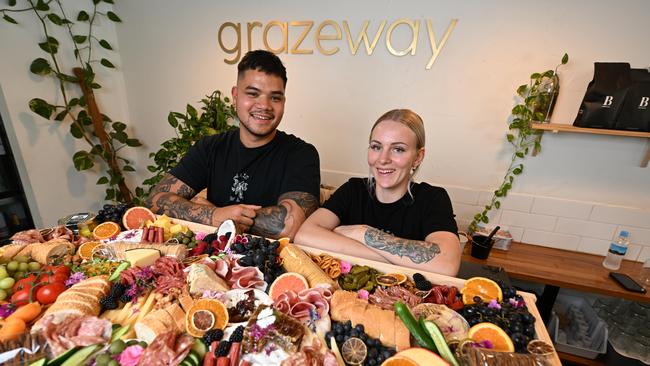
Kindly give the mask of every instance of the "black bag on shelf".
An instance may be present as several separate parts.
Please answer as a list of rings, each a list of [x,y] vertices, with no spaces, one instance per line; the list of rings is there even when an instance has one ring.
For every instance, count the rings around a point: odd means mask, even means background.
[[[593,80],[588,84],[587,89],[576,118],[573,125],[579,127],[615,129],[617,117],[622,107],[628,88],[632,83],[629,63],[603,63],[597,62],[593,65],[595,67]]]
[[[616,122],[615,128],[619,130],[628,130],[635,131],[650,132],[650,69],[631,69],[631,77],[633,84],[628,88],[622,108]]]

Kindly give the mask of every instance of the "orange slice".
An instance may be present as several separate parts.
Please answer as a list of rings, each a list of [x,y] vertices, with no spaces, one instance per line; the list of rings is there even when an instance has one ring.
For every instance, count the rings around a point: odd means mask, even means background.
[[[341,351],[342,356],[345,362],[349,365],[361,365],[365,360],[367,356],[368,352],[367,347],[364,342],[360,339],[356,337],[351,337],[342,344]]]
[[[382,366],[419,366],[419,364],[409,358],[397,356],[392,356],[384,361],[381,365]]]
[[[229,319],[227,308],[221,301],[214,299],[200,299],[194,303],[187,313],[186,316],[186,329],[189,334],[195,337],[202,337],[209,329],[224,329],[228,323]]]
[[[93,250],[102,244],[98,241],[88,241],[88,242],[81,244],[81,245],[78,249],[77,253],[81,258],[85,260],[89,260],[92,258]]]
[[[93,235],[96,240],[102,240],[110,238],[118,234],[121,230],[119,225],[114,222],[108,221],[98,225],[93,231]]]
[[[493,351],[508,352],[514,352],[514,344],[506,332],[499,327],[491,323],[483,322],[472,326],[468,333],[468,337],[476,342],[487,341],[491,342],[493,346]]]
[[[479,296],[484,302],[488,302],[491,300],[496,300],[501,302],[503,297],[502,291],[497,283],[490,279],[482,277],[474,277],[467,280],[461,291],[462,295],[463,304],[475,304],[474,297]]]

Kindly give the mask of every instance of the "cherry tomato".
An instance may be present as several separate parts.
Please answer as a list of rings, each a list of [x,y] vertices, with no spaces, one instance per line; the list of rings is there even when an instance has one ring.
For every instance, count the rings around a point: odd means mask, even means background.
[[[26,277],[22,279],[19,280],[14,284],[13,289],[14,292],[19,291],[26,288],[28,289],[32,287],[32,283],[36,281],[37,281],[37,276],[33,274],[31,274]]]
[[[66,290],[66,286],[60,282],[56,282],[49,284],[39,288],[36,292],[36,299],[42,304],[49,304],[55,302],[59,295]]]
[[[67,276],[69,276],[71,272],[70,268],[68,266],[64,265],[48,265],[43,268],[44,273],[45,272],[62,273],[63,273]]]
[[[25,288],[14,293],[11,297],[11,302],[18,307],[22,306],[28,303],[29,303],[30,290],[29,288]]]
[[[69,276],[62,272],[51,272],[47,271],[49,272],[44,273],[39,277],[38,281],[44,283],[44,284],[53,283],[64,283],[69,277]]]

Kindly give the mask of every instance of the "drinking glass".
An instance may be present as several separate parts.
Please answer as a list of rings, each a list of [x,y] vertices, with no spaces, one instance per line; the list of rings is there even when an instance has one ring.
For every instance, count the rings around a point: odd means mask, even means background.
[[[647,288],[650,286],[650,258],[649,258],[647,259],[646,259],[643,265],[639,274],[639,281],[641,285]]]

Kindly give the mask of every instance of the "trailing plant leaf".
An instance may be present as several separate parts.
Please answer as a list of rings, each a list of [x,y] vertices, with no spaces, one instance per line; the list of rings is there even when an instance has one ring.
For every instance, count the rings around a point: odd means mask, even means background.
[[[49,74],[52,70],[50,65],[48,61],[46,59],[42,58],[37,58],[31,63],[30,67],[30,71],[35,74],[40,75],[45,75]]]
[[[19,23],[14,19],[8,15],[4,14],[3,17],[4,20],[10,23],[17,24]]]
[[[88,13],[82,10],[82,11],[79,12],[77,16],[77,21],[89,21],[90,18]]]
[[[37,114],[46,119],[50,119],[51,114],[55,111],[55,107],[51,105],[44,100],[39,98],[35,98],[29,101],[29,106],[30,110]]]
[[[47,15],[47,18],[54,24],[60,26],[64,24],[64,20],[61,17],[54,13],[51,13]]]
[[[103,66],[110,68],[115,68],[115,67],[108,59],[102,58],[100,62]]]
[[[107,12],[107,17],[114,22],[121,22],[121,20],[114,12],[110,11]]]
[[[112,50],[112,49],[111,45],[105,40],[103,39],[99,41],[100,46],[108,50]]]
[[[89,169],[95,165],[91,156],[88,152],[84,151],[77,151],[73,156],[73,160],[75,168],[79,171],[85,170]]]

